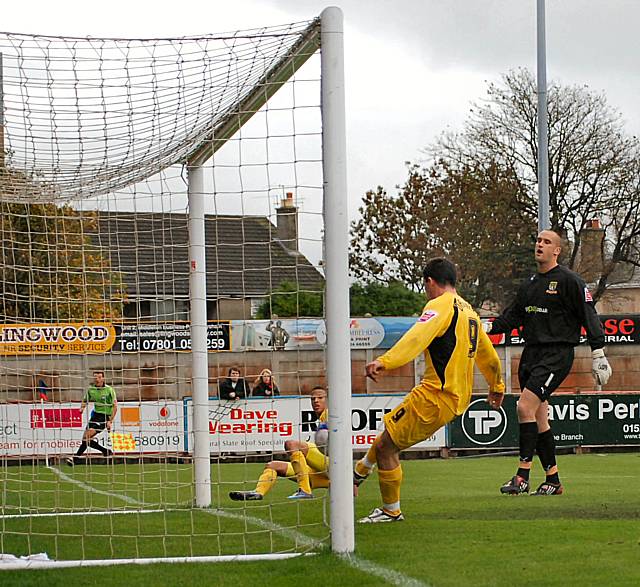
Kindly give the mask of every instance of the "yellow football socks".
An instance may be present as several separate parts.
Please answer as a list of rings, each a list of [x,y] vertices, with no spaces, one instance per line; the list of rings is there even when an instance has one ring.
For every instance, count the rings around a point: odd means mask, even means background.
[[[356,462],[355,471],[359,476],[363,477],[367,477],[370,473],[377,460],[376,453],[376,446],[380,437],[379,435],[378,435],[367,452],[364,458]]]
[[[304,454],[300,451],[294,451],[290,458],[292,466],[295,472],[299,488],[306,493],[311,494],[312,492],[310,485],[309,475],[310,469],[307,464]]]
[[[399,466],[391,470],[382,470],[378,469],[378,474],[380,490],[383,501],[383,509],[392,515],[396,515],[400,513],[400,490],[402,479],[402,468]]]
[[[275,470],[269,468],[265,468],[261,474],[257,483],[256,492],[264,496],[270,491],[275,483],[277,478],[277,474]]]

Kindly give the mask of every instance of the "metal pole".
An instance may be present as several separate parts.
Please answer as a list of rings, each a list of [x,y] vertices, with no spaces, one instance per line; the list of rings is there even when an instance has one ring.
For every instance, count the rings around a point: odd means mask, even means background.
[[[547,90],[546,67],[545,9],[545,0],[537,0],[537,65],[538,129],[538,198],[539,202],[538,221],[538,227],[539,231],[550,228],[549,196],[548,133]]]
[[[342,11],[336,7],[329,7],[321,12],[321,100],[322,104],[324,193],[326,305],[328,402],[329,410],[330,506],[330,518],[332,550],[337,553],[349,553],[354,551],[354,522],[351,433],[351,374],[349,322],[348,240],[349,228],[347,200],[343,23]]]
[[[204,174],[202,166],[188,166],[188,185],[190,280],[190,300],[193,418],[194,444],[193,452],[195,487],[195,503],[197,507],[209,507],[211,503],[211,487],[208,402],[207,314],[206,293],[205,232],[204,201]]]
[[[44,406],[44,401],[42,397],[40,399],[40,405],[42,422],[43,436],[43,442],[45,453],[45,464],[47,468],[49,467],[48,452],[46,434],[47,433],[46,428],[46,420]]]
[[[0,53],[0,168],[5,168],[5,134],[4,111],[4,103],[3,80],[3,55],[4,54]]]
[[[506,386],[505,393],[509,394],[512,393],[512,380],[511,382],[512,375],[511,352],[511,347],[508,345],[504,347],[505,349],[505,384]],[[504,336],[506,336],[510,333],[508,333]]]

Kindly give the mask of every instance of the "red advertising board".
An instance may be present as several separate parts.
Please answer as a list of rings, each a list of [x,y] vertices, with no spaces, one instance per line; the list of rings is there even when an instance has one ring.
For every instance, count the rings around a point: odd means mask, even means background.
[[[78,408],[45,408],[39,409],[30,409],[30,418],[31,428],[83,428],[82,411]]]
[[[614,344],[628,345],[631,344],[640,344],[640,315],[600,315],[599,317],[603,327],[605,338],[605,344],[609,345]],[[525,344],[523,339],[520,330],[516,328],[511,331],[506,337],[504,334],[493,335],[489,335],[491,341],[496,347],[503,344],[516,346]],[[581,334],[581,343],[586,342],[586,331],[582,327]],[[489,323],[494,319],[488,319]]]

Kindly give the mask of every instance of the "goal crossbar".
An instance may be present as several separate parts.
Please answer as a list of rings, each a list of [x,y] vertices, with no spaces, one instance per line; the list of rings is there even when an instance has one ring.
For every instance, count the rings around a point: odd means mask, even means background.
[[[201,165],[207,160],[221,147],[257,112],[264,106],[267,102],[300,68],[320,48],[320,19],[316,18],[308,27],[289,51],[271,68],[265,73],[255,86],[246,96],[215,124],[211,131],[185,159],[189,165]]]

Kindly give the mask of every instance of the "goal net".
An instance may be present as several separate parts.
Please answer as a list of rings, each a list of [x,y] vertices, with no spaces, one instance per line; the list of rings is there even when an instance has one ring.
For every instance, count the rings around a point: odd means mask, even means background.
[[[323,19],[269,28],[175,39],[96,39],[1,33],[0,40],[0,478],[1,568],[183,560],[285,557],[325,548],[331,541],[327,483],[312,483],[312,498],[290,499],[309,470],[292,466],[286,449],[312,443],[318,415],[309,401],[314,388],[332,386],[331,347],[344,351],[337,327],[345,314],[323,315],[331,294],[331,255],[323,249],[331,194],[342,187],[327,175],[327,143],[343,145],[344,137],[327,134],[326,92],[321,44]],[[332,368],[344,373],[335,390],[346,397],[345,362]],[[328,155],[342,168],[341,153]],[[344,488],[348,474],[337,473]]]

